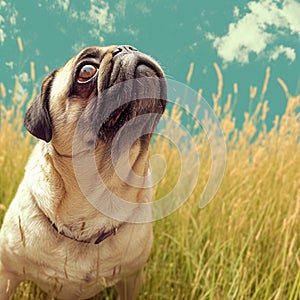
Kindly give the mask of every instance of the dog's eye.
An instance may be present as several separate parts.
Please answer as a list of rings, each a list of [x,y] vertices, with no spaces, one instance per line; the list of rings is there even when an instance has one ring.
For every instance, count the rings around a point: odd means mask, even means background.
[[[77,77],[77,81],[80,83],[85,83],[91,79],[96,74],[98,69],[95,66],[88,64],[86,65],[85,65],[81,68],[79,73]]]

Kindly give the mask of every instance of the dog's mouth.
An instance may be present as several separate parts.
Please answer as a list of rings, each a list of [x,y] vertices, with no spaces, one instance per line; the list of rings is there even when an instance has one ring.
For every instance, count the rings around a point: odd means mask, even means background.
[[[160,104],[165,104],[163,103],[159,103],[161,96],[159,94],[161,87],[157,85],[159,82],[158,75],[153,68],[144,64],[140,64],[136,66],[133,77],[125,68],[125,74],[119,74],[118,79],[111,78],[112,83],[110,87],[119,85],[119,92],[124,94],[122,95],[118,93],[117,99],[118,98],[120,104],[120,98],[126,103],[115,109],[108,118],[108,120],[104,123],[110,127],[115,126],[119,121],[122,125],[128,118],[133,117],[139,114],[150,112],[156,112],[152,110],[157,106],[159,113],[161,108]],[[151,90],[152,94],[147,95],[147,90]],[[128,98],[123,99],[121,97],[124,96]],[[138,103],[142,100],[143,103]],[[152,97],[150,98],[146,98],[144,97]]]
[[[167,101],[167,95],[165,79],[160,67],[146,56],[138,52],[139,53],[124,55],[115,60],[111,69],[109,78],[101,86],[107,87],[104,91],[99,94],[101,98],[97,102],[101,104],[100,115],[101,124],[99,124],[98,137],[107,139],[114,136],[119,129],[127,122],[134,119],[131,130],[137,129],[143,127],[148,126],[147,132],[153,132],[160,118],[164,111]],[[145,118],[137,118],[137,117],[145,115]]]

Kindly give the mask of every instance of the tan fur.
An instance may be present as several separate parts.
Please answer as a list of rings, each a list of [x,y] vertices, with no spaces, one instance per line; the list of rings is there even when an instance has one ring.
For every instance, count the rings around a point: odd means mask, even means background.
[[[137,296],[142,280],[142,271],[150,252],[153,238],[151,224],[126,224],[119,229],[117,234],[106,239],[98,245],[76,241],[59,234],[51,225],[50,220],[56,224],[58,230],[75,239],[84,240],[97,234],[100,229],[108,229],[121,223],[102,214],[91,205],[81,191],[74,173],[72,159],[72,144],[74,131],[78,120],[83,110],[92,97],[84,101],[75,101],[66,96],[72,81],[71,75],[77,55],[56,72],[52,85],[49,106],[53,129],[53,135],[50,144],[40,140],[35,147],[27,164],[24,178],[6,214],[0,235],[0,300],[8,299],[18,284],[25,279],[33,280],[48,293],[63,299],[85,299],[93,296],[105,287],[116,285],[121,299],[133,299]],[[104,141],[98,141],[95,152],[98,170],[104,177],[104,181],[110,190],[127,201],[136,202],[151,201],[151,191],[132,187],[122,181],[114,171],[110,161],[106,160],[105,153],[107,146]],[[137,174],[144,177],[148,171],[148,157],[147,149],[142,149],[140,141],[136,141],[130,151],[130,163]],[[99,77],[112,59],[112,51],[114,47],[100,48],[103,57],[99,71]],[[87,174],[86,183],[92,190],[97,183],[97,174]],[[88,149],[81,148],[73,155],[85,155]],[[45,86],[50,81],[49,77],[44,83]],[[122,156],[117,162],[122,165]]]

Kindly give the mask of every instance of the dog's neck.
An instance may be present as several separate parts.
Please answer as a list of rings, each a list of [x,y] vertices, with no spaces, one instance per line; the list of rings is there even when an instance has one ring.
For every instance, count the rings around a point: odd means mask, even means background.
[[[83,157],[75,157],[78,159],[77,172],[74,166],[74,157],[60,155],[50,143],[48,144],[40,142],[34,151],[42,151],[44,160],[47,160],[48,169],[41,172],[46,178],[46,186],[40,188],[41,193],[47,192],[47,196],[40,195],[36,195],[36,199],[40,208],[50,220],[54,223],[59,231],[63,231],[67,236],[80,240],[88,239],[98,233],[100,228],[106,228],[106,229],[118,227],[124,221],[117,221],[108,217],[100,212],[88,201],[89,197],[99,197],[99,200],[105,200],[109,195],[108,191],[117,195],[127,201],[142,202],[151,201],[151,194],[149,190],[132,187],[122,181],[116,173],[112,165],[104,153],[105,149],[96,149],[95,161],[98,168],[94,169],[87,164],[88,153],[81,154]],[[136,173],[141,176],[145,176],[148,172],[147,153],[141,153],[137,144],[137,149],[133,150],[130,160]],[[117,162],[120,166],[128,160],[120,158]],[[105,188],[99,185],[99,177],[101,175]],[[83,191],[90,191],[84,194]],[[82,166],[82,171],[78,173]],[[126,176],[126,173],[121,176]]]

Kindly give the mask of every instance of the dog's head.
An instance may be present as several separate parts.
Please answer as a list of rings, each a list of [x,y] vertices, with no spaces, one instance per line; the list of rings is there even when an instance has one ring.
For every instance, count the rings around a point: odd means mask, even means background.
[[[158,64],[150,57],[129,46],[111,46],[109,47],[91,47],[84,49],[71,59],[62,67],[52,72],[43,82],[40,95],[26,112],[24,124],[28,131],[34,136],[47,142],[51,141],[60,154],[71,155],[73,136],[78,127],[83,141],[87,146],[94,141],[109,144],[121,127],[134,118],[137,119],[134,126],[137,130],[147,125],[147,134],[142,134],[141,138],[148,142],[157,123],[165,108],[166,102],[166,86],[163,72]],[[144,118],[136,118],[143,115],[148,116]]]

